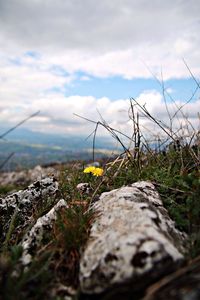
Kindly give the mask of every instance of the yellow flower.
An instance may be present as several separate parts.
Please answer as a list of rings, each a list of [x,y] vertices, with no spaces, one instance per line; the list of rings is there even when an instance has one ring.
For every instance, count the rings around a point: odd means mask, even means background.
[[[83,172],[86,173],[92,173],[94,171],[95,167],[94,166],[90,166],[86,168],[85,168]]]
[[[101,168],[95,168],[92,172],[94,176],[102,176],[103,174],[103,169]]]
[[[85,168],[83,172],[86,173],[92,173],[94,177],[95,176],[102,176],[103,172],[103,169],[102,168],[98,168],[93,166],[88,166],[90,167]]]

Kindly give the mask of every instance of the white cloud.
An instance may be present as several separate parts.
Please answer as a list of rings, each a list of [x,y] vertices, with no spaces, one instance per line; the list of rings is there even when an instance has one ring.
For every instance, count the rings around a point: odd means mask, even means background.
[[[79,78],[81,79],[79,80],[86,81],[90,81],[91,78],[88,76],[83,76]]]
[[[1,104],[0,106],[5,105],[7,109],[13,110],[17,109],[16,112],[19,110],[24,110],[28,105],[32,105],[32,101],[43,95],[47,94],[54,89],[58,89],[61,93],[65,85],[69,85],[73,81],[74,77],[73,75],[69,75],[63,76],[55,74],[54,70],[42,67],[38,61],[34,65],[31,58],[25,59],[27,57],[17,58],[14,64],[12,60],[8,61],[4,56],[4,59],[0,60],[0,86]]]
[[[91,75],[104,77],[106,76],[119,75],[126,78],[145,77],[151,77],[141,62],[141,59],[148,64],[152,71],[158,73],[163,67],[165,79],[173,77],[177,78],[189,76],[188,72],[181,60],[184,57],[197,77],[200,75],[199,61],[200,57],[200,39],[199,34],[200,20],[199,16],[200,2],[193,0],[189,1],[185,0],[181,1],[177,0],[164,2],[155,0],[150,2],[146,0],[140,1],[135,0],[115,1],[104,0],[96,2],[89,0],[44,1],[7,0],[0,3],[0,49],[8,54],[17,55],[30,50],[35,51],[41,54],[41,66],[48,67],[54,64],[64,67],[67,72],[83,71]]]
[[[66,97],[58,93],[54,93],[32,100],[31,106],[27,103],[23,102],[23,112],[18,108],[18,104],[13,105],[12,110],[7,109],[7,104],[1,105],[1,123],[10,121],[10,126],[20,121],[24,118],[36,111],[40,110],[40,114],[36,117],[28,121],[25,126],[32,130],[50,133],[73,135],[82,135],[85,137],[92,133],[95,128],[95,124],[78,117],[74,114],[76,114],[96,122],[105,122],[113,128],[122,132],[131,137],[133,130],[133,124],[131,119],[130,99],[121,99],[113,101],[105,97],[97,99],[91,96],[86,97],[80,96],[74,96]],[[176,103],[167,104],[168,112],[167,111],[161,94],[155,91],[146,91],[139,96],[136,100],[140,105],[144,106],[153,117],[170,127],[169,114],[172,117],[179,107],[183,106],[182,110],[172,119],[172,131],[174,132],[178,129],[182,128],[183,132],[189,134],[193,131],[188,119],[197,131],[200,127],[197,111],[200,111],[200,100],[186,105],[180,101],[176,101]],[[143,133],[154,137],[158,135],[163,136],[163,132],[158,125],[143,116],[143,114],[139,108],[140,120],[140,127]],[[98,130],[98,135],[105,135],[105,130],[100,126]]]
[[[76,95],[69,97],[65,97],[66,88],[76,80],[76,72],[81,72],[80,80],[87,81],[91,76],[102,77],[118,76],[128,79],[153,77],[143,63],[147,64],[151,71],[159,76],[162,69],[164,79],[191,77],[182,60],[183,56],[197,79],[200,75],[200,37],[199,33],[200,21],[199,14],[200,2],[195,0],[152,1],[146,0],[139,1],[135,0],[103,0],[99,1],[85,0],[64,0],[50,1],[35,0],[29,1],[21,0],[0,1],[0,122],[9,124],[17,122],[38,110],[42,111],[40,115],[29,121],[27,125],[36,130],[51,132],[74,134],[89,134],[94,126],[73,115],[75,113],[97,121],[101,119],[100,114],[112,126],[129,133],[132,123],[128,118],[129,99],[121,99],[112,102],[107,96],[98,99],[94,96],[83,97]],[[146,107],[157,118],[161,118],[163,122],[168,123],[166,109],[161,95],[154,91],[149,91],[140,95],[137,100],[141,103],[146,102]],[[189,112],[194,123],[198,127],[198,120],[196,116],[199,106],[199,100],[193,103],[189,103],[183,110],[185,115]],[[168,104],[168,110],[172,116],[175,108],[184,104],[180,101],[175,104]],[[143,119],[142,124],[156,132],[157,129],[148,122]],[[184,117],[179,114],[177,125],[185,122]]]

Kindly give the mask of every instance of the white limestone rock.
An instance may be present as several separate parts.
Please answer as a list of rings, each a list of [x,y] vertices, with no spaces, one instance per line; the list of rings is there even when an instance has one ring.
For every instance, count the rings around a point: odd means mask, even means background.
[[[183,260],[183,254],[186,235],[177,230],[174,223],[169,217],[155,188],[150,182],[143,181],[105,193],[100,196],[100,200],[93,205],[94,211],[98,212],[98,216],[91,229],[90,237],[80,262],[80,282],[82,293],[88,294],[101,293],[115,286],[128,282],[135,282],[146,275],[148,280],[148,273],[153,278],[164,272],[164,268],[168,269],[173,268],[173,266]]]
[[[25,189],[9,195],[4,198],[0,198],[0,216],[1,214],[0,223],[0,227],[2,231],[1,234],[1,238],[4,237],[9,227],[10,222],[12,217],[15,211],[17,213],[18,221],[18,226],[26,226],[30,219],[32,215],[34,206],[36,205],[46,197],[52,196],[51,197],[55,196],[58,192],[58,183],[56,179],[47,177],[47,178],[37,181],[29,186]]]
[[[79,183],[76,187],[78,191],[82,194],[89,194],[93,191],[92,190],[90,183]]]
[[[45,232],[52,229],[53,224],[55,221],[57,217],[57,213],[60,209],[64,207],[67,208],[68,206],[65,200],[61,198],[58,202],[48,213],[38,219],[36,223],[31,229],[25,236],[23,239],[22,244],[23,251],[22,260],[23,265],[27,265],[31,262],[32,258],[33,249],[37,249],[37,248],[40,244],[43,238]]]

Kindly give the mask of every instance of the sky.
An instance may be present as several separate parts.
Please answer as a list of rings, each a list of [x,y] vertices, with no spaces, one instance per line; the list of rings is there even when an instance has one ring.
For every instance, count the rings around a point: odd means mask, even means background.
[[[166,127],[171,126],[170,119],[173,120],[173,126],[188,130],[188,122],[192,123],[191,127],[198,131],[199,125],[200,98],[199,94],[200,62],[200,1],[196,0],[151,0],[50,0],[0,0],[0,126],[2,132],[4,127],[11,127],[35,112],[40,111],[38,115],[26,122],[23,126],[33,131],[66,135],[78,135],[87,136],[94,130],[95,124],[78,117],[78,115],[94,121],[106,122],[111,127],[131,135],[133,123],[130,111],[130,98],[135,99],[140,105],[144,105],[152,116],[162,122]],[[159,127],[145,118],[140,109],[141,125],[146,130],[151,131],[154,135],[159,134]],[[99,129],[99,134],[104,136],[105,130]],[[174,115],[182,107],[182,112]]]

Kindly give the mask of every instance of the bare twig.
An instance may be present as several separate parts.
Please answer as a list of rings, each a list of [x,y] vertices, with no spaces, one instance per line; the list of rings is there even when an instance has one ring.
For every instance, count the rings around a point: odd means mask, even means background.
[[[40,111],[37,111],[37,112],[31,115],[25,119],[20,122],[16,125],[8,130],[0,136],[0,139],[2,139],[11,132],[17,128],[24,123],[30,119],[34,117],[40,113]]]
[[[21,125],[30,119],[34,117],[40,113],[40,111],[38,111],[34,113],[25,119],[20,122],[16,125],[5,132],[0,136],[0,139],[4,139],[6,135],[7,135],[11,132],[13,131]],[[3,162],[0,166],[0,171],[4,166],[11,158],[15,153],[11,153]]]
[[[198,88],[200,88],[200,84],[195,77],[188,65],[184,59],[183,57],[183,61],[191,76],[195,82]]]
[[[152,116],[148,111],[145,106],[142,106],[136,99],[132,98],[131,97],[132,102],[133,100],[143,112],[146,116],[160,127],[174,142],[175,140],[171,133],[168,132],[165,128],[161,121],[159,121]]]
[[[10,154],[9,155],[3,162],[0,166],[0,171],[4,166],[11,158],[15,153],[14,152]]]

